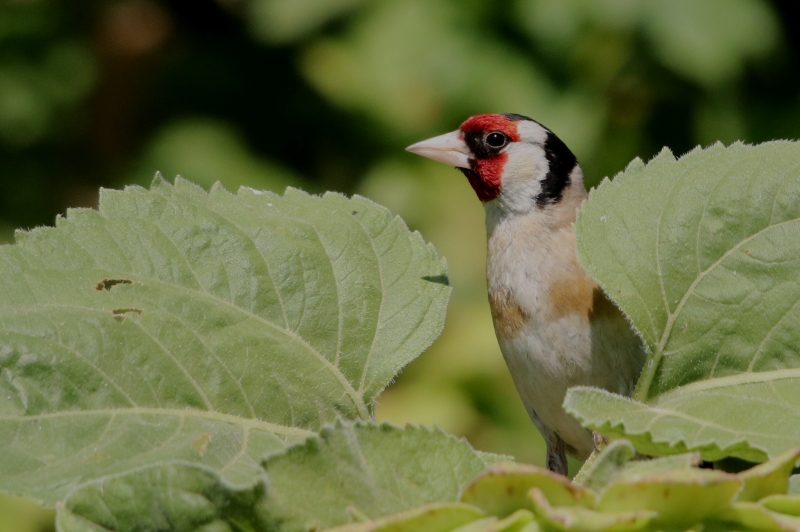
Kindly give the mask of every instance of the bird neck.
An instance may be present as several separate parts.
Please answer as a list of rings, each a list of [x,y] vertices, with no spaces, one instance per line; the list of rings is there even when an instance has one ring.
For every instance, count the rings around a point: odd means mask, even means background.
[[[566,189],[558,202],[541,206],[532,201],[528,209],[522,210],[517,209],[502,196],[485,203],[487,237],[491,240],[492,236],[499,227],[522,226],[535,233],[537,238],[544,238],[565,231],[574,232],[573,226],[576,219],[577,210],[588,196],[581,179],[576,179]]]

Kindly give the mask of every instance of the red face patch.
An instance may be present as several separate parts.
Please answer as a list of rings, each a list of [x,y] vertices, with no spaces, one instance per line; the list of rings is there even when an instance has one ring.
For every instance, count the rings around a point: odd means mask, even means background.
[[[496,198],[500,193],[503,168],[507,159],[507,154],[503,153],[493,157],[477,160],[472,160],[472,169],[459,168],[469,180],[470,184],[476,193],[481,202],[487,202]]]
[[[461,124],[460,128],[464,133],[479,132],[484,134],[493,131],[499,131],[508,136],[511,141],[519,141],[520,137],[517,131],[517,122],[501,114],[480,114],[471,117]]]
[[[508,157],[507,153],[500,153],[498,149],[493,149],[485,143],[484,136],[492,132],[501,132],[512,142],[520,140],[516,121],[499,114],[482,114],[471,117],[462,124],[460,128],[473,155],[470,159],[471,169],[460,169],[466,176],[481,201],[486,202],[493,200],[500,194],[503,170]]]

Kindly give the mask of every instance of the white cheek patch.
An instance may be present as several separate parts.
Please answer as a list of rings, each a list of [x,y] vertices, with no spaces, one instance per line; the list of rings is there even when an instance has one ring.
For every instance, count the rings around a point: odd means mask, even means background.
[[[527,139],[510,144],[505,151],[508,157],[503,170],[501,188],[504,203],[512,210],[528,211],[536,198],[541,191],[541,181],[546,176],[549,169],[549,164],[542,146],[530,143]],[[546,138],[546,132],[538,125],[531,123],[544,133],[542,138]]]

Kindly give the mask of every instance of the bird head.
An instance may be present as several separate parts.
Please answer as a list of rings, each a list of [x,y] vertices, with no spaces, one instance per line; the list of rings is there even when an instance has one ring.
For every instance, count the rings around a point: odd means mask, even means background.
[[[551,131],[530,118],[515,114],[482,114],[470,117],[455,131],[413,144],[406,149],[411,152],[455,167],[465,175],[481,201],[486,205],[499,199],[507,209],[518,212],[545,208],[558,204],[571,186],[578,186],[583,192],[583,178],[575,156],[563,142]]]

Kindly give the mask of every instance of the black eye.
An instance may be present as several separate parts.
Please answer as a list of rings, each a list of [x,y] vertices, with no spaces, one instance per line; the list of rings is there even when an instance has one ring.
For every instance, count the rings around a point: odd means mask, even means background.
[[[504,146],[508,141],[507,136],[502,133],[498,132],[490,132],[485,138],[485,142],[490,146],[494,148],[500,148]]]

